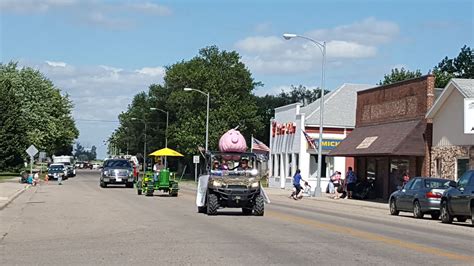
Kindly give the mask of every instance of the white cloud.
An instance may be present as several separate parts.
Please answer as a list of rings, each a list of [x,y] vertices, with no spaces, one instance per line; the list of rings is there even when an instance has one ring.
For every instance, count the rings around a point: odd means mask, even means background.
[[[143,67],[145,68],[140,68],[142,69],[135,70],[136,72],[144,75],[155,76],[164,76],[165,74],[165,68],[163,67]]]
[[[45,61],[49,66],[56,67],[66,67],[66,63],[62,62],[49,61]]]
[[[147,91],[150,84],[157,83],[162,83],[165,72],[164,67],[144,67],[137,69],[125,69],[106,65],[90,66],[77,66],[57,61],[46,61],[43,63],[22,62],[18,63],[23,66],[30,66],[40,71],[58,87],[65,93],[69,94],[74,106],[73,115],[76,120],[76,124],[80,132],[79,142],[90,143],[97,146],[99,154],[104,155],[106,147],[102,145],[103,140],[107,139],[113,130],[118,126],[118,122],[112,122],[118,120],[118,114],[126,110],[128,105],[136,94],[142,91]]]
[[[257,73],[272,74],[290,74],[313,71],[315,67],[320,67],[322,54],[316,44],[301,39],[285,40],[280,36],[251,36],[235,42],[235,48],[241,52],[243,61],[248,65],[251,70]],[[374,18],[368,18],[361,21],[354,22],[353,24],[338,26],[328,29],[318,29],[302,34],[316,40],[327,40],[327,60],[330,64],[334,63],[341,64],[346,60],[369,58],[373,57],[377,55],[378,45],[391,41],[398,35],[399,31],[398,25],[394,23],[386,21],[380,21]]]
[[[170,16],[172,13],[171,9],[166,6],[148,2],[140,2],[136,1],[131,3],[123,1],[72,0],[0,0],[0,9],[5,13],[9,12],[24,15],[40,13],[46,13],[57,10],[61,11],[53,14],[59,14],[73,20],[77,20],[81,23],[112,29],[127,29],[134,26],[140,15]]]
[[[78,2],[75,0],[16,0],[2,0],[0,3],[0,8],[3,12],[10,11],[16,13],[37,13],[46,12],[52,9],[57,8],[61,8],[71,6],[76,4]]]
[[[155,3],[144,2],[146,3],[135,3],[127,5],[129,7],[134,10],[142,13],[156,15],[163,16],[167,16],[172,14],[172,13],[171,9],[163,5],[153,4]]]

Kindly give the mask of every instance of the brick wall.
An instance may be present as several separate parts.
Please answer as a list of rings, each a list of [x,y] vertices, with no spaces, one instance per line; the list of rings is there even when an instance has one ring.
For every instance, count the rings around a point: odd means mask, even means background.
[[[438,146],[433,148],[431,152],[431,176],[441,177],[442,178],[446,178],[454,180],[455,178],[455,174],[457,159],[457,157],[467,157],[469,153],[468,147],[458,146]],[[436,173],[436,160],[439,159],[441,163],[441,173]]]
[[[404,81],[367,90],[358,92],[357,101],[356,127],[381,124],[382,123],[404,121],[418,119],[424,119],[425,115],[434,102],[434,76],[429,75],[418,78]]]

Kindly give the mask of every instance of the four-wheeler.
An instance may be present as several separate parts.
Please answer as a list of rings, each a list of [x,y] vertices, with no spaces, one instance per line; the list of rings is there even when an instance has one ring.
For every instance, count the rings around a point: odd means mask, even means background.
[[[264,204],[268,200],[261,186],[260,176],[256,167],[256,155],[253,153],[229,153],[215,152],[207,154],[208,174],[199,177],[198,191],[196,201],[199,213],[206,213],[209,215],[216,215],[219,208],[241,208],[243,213],[249,215],[253,213],[256,216],[264,216]]]

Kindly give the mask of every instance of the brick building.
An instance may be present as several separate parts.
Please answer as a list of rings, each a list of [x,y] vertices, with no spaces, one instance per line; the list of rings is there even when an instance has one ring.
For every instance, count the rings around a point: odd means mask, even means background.
[[[432,132],[432,123],[424,117],[433,104],[434,100],[434,76],[429,75],[421,77],[357,92],[356,127],[340,145],[329,153],[330,156],[340,156],[355,157],[355,170],[359,180],[372,179],[375,183],[377,197],[387,199],[391,192],[395,190],[397,185],[401,185],[401,179],[404,173],[408,172],[410,176],[428,176],[430,172],[430,155]]]

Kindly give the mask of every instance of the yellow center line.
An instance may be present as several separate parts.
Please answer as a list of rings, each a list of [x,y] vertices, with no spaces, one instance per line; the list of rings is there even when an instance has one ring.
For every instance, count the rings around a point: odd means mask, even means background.
[[[422,245],[393,238],[354,229],[347,227],[318,222],[317,221],[273,211],[265,211],[266,216],[276,219],[294,223],[298,223],[304,225],[337,233],[352,236],[357,238],[380,242],[390,245],[417,251],[423,253],[435,255],[455,260],[466,261],[474,261],[474,257],[468,256],[446,251],[436,248],[429,247]]]

